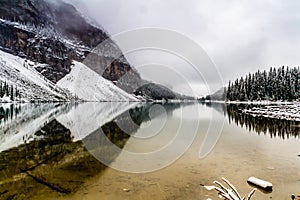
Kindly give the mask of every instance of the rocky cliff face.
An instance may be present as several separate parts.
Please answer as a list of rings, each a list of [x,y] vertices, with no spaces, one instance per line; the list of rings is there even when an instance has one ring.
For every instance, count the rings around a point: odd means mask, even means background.
[[[121,51],[114,42],[109,40],[109,35],[99,27],[90,24],[86,20],[72,5],[66,3],[61,0],[53,0],[49,1],[43,0],[0,0],[0,49],[33,61],[48,64],[42,68],[37,68],[38,71],[43,74],[46,78],[55,83],[71,71],[72,59],[81,62],[92,52],[92,49],[102,42],[106,40],[108,45],[95,59],[99,63],[92,69],[98,72],[102,72],[101,75],[108,80],[117,81],[125,74],[129,73],[130,79],[123,80],[118,86],[128,92],[131,92],[139,85],[137,84],[141,79],[138,73],[132,69],[126,60]],[[133,84],[130,80],[134,80]],[[120,57],[115,55],[121,55]]]
[[[38,71],[42,73],[45,77],[55,83],[69,73],[72,60],[80,58],[78,54],[74,51],[68,49],[64,43],[57,41],[22,28],[17,26],[13,23],[8,22],[10,21],[1,20],[0,25],[0,43],[1,49],[7,52],[39,63],[43,63],[48,64],[43,68],[37,68]]]

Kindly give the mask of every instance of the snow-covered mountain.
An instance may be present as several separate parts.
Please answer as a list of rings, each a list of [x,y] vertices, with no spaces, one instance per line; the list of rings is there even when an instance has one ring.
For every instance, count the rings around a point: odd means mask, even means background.
[[[114,85],[112,81],[116,81],[131,68],[117,45],[109,39],[109,35],[99,26],[92,24],[80,13],[71,5],[61,0],[18,0],[12,1],[0,0],[0,81],[7,83],[12,88],[18,88],[22,100],[29,101],[69,101],[73,99],[77,99],[87,101],[137,101],[137,99],[122,90],[131,91],[134,84],[139,82],[140,78],[137,72],[131,73],[133,81],[125,82],[122,84]],[[106,48],[96,54],[92,53],[96,60],[102,60],[97,65],[92,67],[81,64],[85,59],[89,55],[93,52],[93,48],[103,41],[106,41]],[[6,96],[1,101],[10,101],[10,98]],[[76,64],[72,69],[73,62]],[[112,66],[107,66],[109,62]],[[71,77],[75,81],[70,81]]]
[[[62,0],[16,0],[12,1],[4,0],[0,0],[0,49],[2,58],[0,80],[4,80],[13,87],[17,86],[20,90],[21,96],[27,100],[52,101],[67,101],[78,97],[87,101],[137,101],[134,95],[137,90],[142,94],[140,99],[147,98],[143,94],[151,92],[150,100],[163,99],[170,99],[171,90],[167,93],[163,86],[152,84],[151,90],[142,86],[150,82],[142,79],[138,72],[129,64],[122,52],[116,43],[111,40],[107,32],[98,26],[88,20],[73,6]],[[177,95],[173,98],[185,99],[188,97]],[[101,48],[96,48],[102,43]],[[72,69],[73,63],[76,64]]]
[[[53,83],[57,82],[70,72],[73,61],[83,62],[87,56],[92,54],[95,61],[99,61],[96,66],[87,66],[108,80],[116,82],[125,74],[130,74],[130,78],[116,84],[122,89],[128,92],[132,92],[134,87],[135,89],[141,81],[140,75],[130,66],[119,47],[110,39],[108,34],[105,30],[86,19],[75,7],[61,0],[13,0],[15,1],[0,0],[0,50],[22,57],[35,62],[47,64],[47,67],[37,67],[36,70]],[[94,48],[105,41],[105,48],[95,54]]]
[[[71,92],[75,96],[80,99],[88,101],[138,101],[136,98],[114,85],[112,82],[105,79],[85,65],[81,63],[74,61],[74,64],[71,70],[71,72],[58,82],[56,85],[67,90]]]
[[[18,88],[23,100],[26,101],[36,100],[43,101],[68,101],[77,98],[78,100],[91,101],[137,101],[137,99],[116,86],[110,81],[105,79],[83,64],[75,61],[70,73],[68,74],[56,84],[53,83],[47,79],[35,69],[38,67],[47,67],[47,64],[35,63],[26,59],[6,53],[0,50],[0,79],[1,81]]]

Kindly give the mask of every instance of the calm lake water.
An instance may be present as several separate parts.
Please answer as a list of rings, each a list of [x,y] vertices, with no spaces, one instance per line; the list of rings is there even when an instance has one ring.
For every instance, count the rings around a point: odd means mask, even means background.
[[[113,103],[51,104],[26,104],[14,105],[0,104],[0,199],[143,199],[218,199],[216,192],[205,190],[200,184],[213,185],[213,181],[226,177],[236,186],[242,195],[248,194],[252,188],[246,181],[251,175],[273,183],[273,192],[267,193],[258,190],[252,199],[290,199],[291,194],[300,194],[300,126],[299,122],[248,116],[240,112],[246,105],[204,104],[197,103],[169,104]]]

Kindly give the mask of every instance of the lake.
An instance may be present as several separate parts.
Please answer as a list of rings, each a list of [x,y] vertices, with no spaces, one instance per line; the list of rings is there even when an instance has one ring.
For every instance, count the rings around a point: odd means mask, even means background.
[[[176,103],[168,104],[113,102],[101,103],[78,103],[20,104],[14,105],[0,104],[0,199],[144,199],[219,199],[216,191],[208,191],[200,185],[213,185],[213,181],[226,178],[234,184],[242,195],[246,195],[254,188],[247,183],[247,179],[253,176],[273,183],[273,192],[256,191],[252,199],[291,199],[291,194],[300,194],[300,139],[300,123],[291,121],[250,116],[242,113],[241,109],[252,105],[245,105],[213,103]]]

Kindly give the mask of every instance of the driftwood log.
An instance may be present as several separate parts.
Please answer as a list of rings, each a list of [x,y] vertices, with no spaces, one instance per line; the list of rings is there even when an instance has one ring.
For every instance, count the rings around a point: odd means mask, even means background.
[[[273,187],[272,183],[271,183],[267,181],[262,180],[254,177],[251,177],[246,181],[250,184],[260,188],[263,190],[268,191],[272,191]]]

